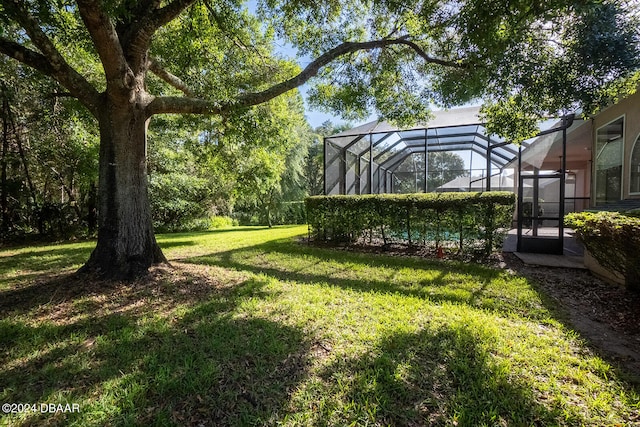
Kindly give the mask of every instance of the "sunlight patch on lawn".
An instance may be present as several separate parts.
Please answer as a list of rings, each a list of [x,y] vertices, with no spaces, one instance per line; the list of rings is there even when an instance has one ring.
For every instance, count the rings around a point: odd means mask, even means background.
[[[71,270],[58,255],[68,251],[70,266],[89,255],[91,244],[59,245],[45,249],[0,251],[0,274],[25,270],[38,256],[60,250],[38,270],[16,275],[0,289],[0,384],[0,401],[80,403],[80,414],[13,414],[0,420],[11,425],[197,425],[204,422],[220,425],[612,425],[638,422],[638,391],[617,369],[592,353],[579,336],[561,323],[554,309],[526,280],[507,271],[456,262],[357,253],[341,249],[316,248],[295,241],[306,233],[306,227],[238,228],[231,230],[158,236],[173,266],[154,267],[148,277],[132,283],[88,283],[66,272]]]

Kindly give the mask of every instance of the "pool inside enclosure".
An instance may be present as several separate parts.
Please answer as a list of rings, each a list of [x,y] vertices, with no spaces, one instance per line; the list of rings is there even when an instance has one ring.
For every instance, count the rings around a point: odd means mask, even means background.
[[[434,117],[427,125],[404,129],[398,129],[385,122],[372,122],[326,138],[324,142],[324,187],[326,195],[355,195],[366,194],[501,190],[516,192],[519,197],[515,220],[518,227],[518,251],[562,253],[563,219],[564,213],[574,210],[576,202],[581,197],[575,197],[575,171],[567,170],[567,133],[581,126],[581,120],[574,120],[572,116],[547,123],[539,135],[518,145],[494,135],[489,135],[478,116],[479,108],[469,107],[434,113]],[[567,206],[568,201],[574,205],[573,209]]]

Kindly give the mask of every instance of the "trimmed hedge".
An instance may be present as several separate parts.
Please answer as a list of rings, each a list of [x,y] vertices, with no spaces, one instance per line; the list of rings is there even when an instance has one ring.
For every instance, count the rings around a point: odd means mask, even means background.
[[[602,266],[623,276],[628,289],[640,292],[640,218],[615,212],[582,212],[568,214],[565,218],[565,225],[574,229],[577,236],[591,254]]]
[[[350,244],[361,239],[368,239],[370,243],[379,242],[383,245],[398,243],[430,247],[437,250],[443,248],[455,251],[459,254],[488,255],[501,246],[505,236],[511,225],[515,206],[515,195],[510,192],[437,193],[362,195],[315,196],[305,199],[311,236],[316,240]]]

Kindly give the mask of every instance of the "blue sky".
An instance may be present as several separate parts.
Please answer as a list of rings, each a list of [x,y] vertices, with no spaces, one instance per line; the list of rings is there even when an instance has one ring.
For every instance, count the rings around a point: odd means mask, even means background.
[[[329,119],[334,124],[340,124],[346,122],[337,115],[325,113],[311,108],[307,100],[308,85],[303,85],[298,89],[303,97],[305,105],[305,115],[308,121],[313,128],[319,127],[323,123]],[[287,58],[293,59],[297,61],[299,65],[303,68],[313,60],[309,57],[305,56],[299,57],[298,54],[297,49],[281,40],[276,40],[275,45],[275,52]],[[255,13],[257,6],[257,0],[248,0],[245,5],[251,13]],[[374,119],[374,117],[370,120],[366,120],[365,123]],[[355,125],[357,123],[351,123]]]
[[[308,121],[313,128],[319,127],[323,123],[328,120],[335,124],[343,123],[344,121],[338,115],[328,114],[311,108],[307,100],[307,91],[310,87],[306,84],[298,88],[304,100],[305,106],[305,115]],[[304,56],[299,58],[296,49],[290,45],[288,45],[281,41],[276,41],[275,48],[276,52],[288,58],[296,60],[303,69],[312,60],[308,57]]]

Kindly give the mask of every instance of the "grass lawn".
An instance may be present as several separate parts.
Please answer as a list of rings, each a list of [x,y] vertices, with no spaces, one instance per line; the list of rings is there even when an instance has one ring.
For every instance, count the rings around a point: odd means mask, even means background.
[[[639,425],[640,419],[638,388],[625,380],[625,376],[596,355],[559,318],[547,301],[524,279],[505,271],[459,263],[365,254],[311,247],[295,242],[307,227],[238,228],[213,232],[164,235],[158,239],[173,267],[154,268],[149,278],[131,284],[90,281],[71,275],[89,255],[93,242],[0,250],[0,403],[36,404],[36,410],[0,416],[0,425],[213,425],[451,426]],[[78,412],[40,413],[42,404],[77,404]]]

